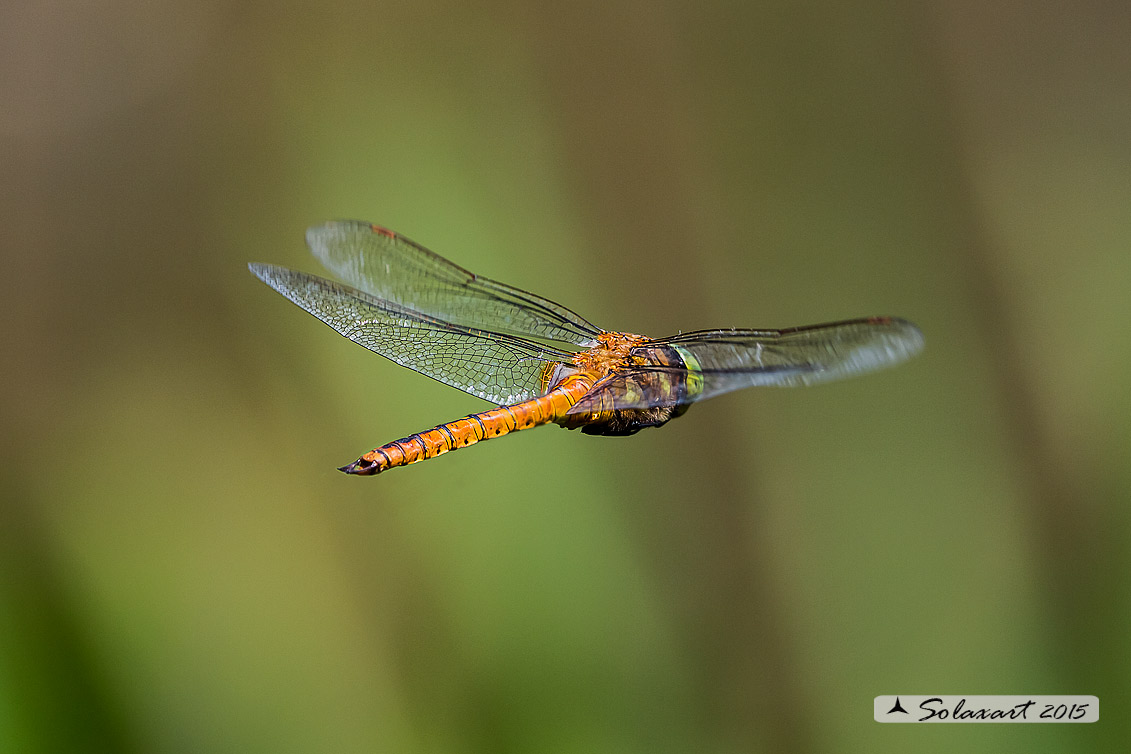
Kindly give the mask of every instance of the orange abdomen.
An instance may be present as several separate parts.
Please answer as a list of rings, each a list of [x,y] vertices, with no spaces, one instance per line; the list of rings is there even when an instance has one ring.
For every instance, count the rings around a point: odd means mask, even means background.
[[[340,470],[350,474],[373,475],[394,467],[403,466],[427,459],[489,439],[502,436],[514,431],[530,428],[555,421],[565,415],[576,402],[592,388],[594,379],[583,373],[574,373],[545,395],[518,404],[496,408],[435,427],[376,448]]]

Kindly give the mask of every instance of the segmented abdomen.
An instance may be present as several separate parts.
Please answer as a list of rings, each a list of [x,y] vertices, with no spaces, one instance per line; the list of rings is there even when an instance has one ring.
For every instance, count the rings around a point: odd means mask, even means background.
[[[436,457],[445,453],[519,430],[526,429],[552,422],[564,415],[593,385],[593,379],[581,372],[568,377],[546,395],[518,404],[496,408],[447,423],[376,448],[340,470],[349,474],[371,475],[393,468]]]

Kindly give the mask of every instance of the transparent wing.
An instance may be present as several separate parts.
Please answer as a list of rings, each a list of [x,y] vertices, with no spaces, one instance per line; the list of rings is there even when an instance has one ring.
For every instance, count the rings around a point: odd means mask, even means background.
[[[587,345],[602,331],[565,307],[521,290],[471,273],[393,231],[358,221],[336,221],[309,228],[306,238],[311,251],[336,277],[377,298],[456,326],[555,340],[576,345]]]
[[[569,361],[569,354],[518,337],[454,325],[381,300],[357,289],[316,276],[272,265],[252,264],[248,268],[265,283],[349,339],[393,361],[446,384],[500,405],[518,403],[541,394],[541,372],[547,362]]]
[[[644,408],[694,402],[742,388],[757,386],[801,386],[836,380],[885,368],[909,359],[923,348],[923,336],[914,324],[897,318],[878,317],[781,330],[721,330],[692,332],[648,342],[674,347],[684,358],[686,367],[640,366],[609,376],[572,407],[570,414],[610,408]],[[672,386],[662,390],[646,388],[660,384]]]

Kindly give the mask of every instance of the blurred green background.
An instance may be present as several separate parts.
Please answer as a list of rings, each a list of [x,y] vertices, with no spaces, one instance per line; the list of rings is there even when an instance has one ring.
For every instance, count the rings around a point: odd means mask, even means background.
[[[1125,2],[767,3],[149,2],[29,3],[0,10],[3,301],[0,504],[0,752],[566,752],[1115,751],[1131,739],[1131,337],[1131,12]],[[925,354],[899,369],[812,390],[750,390],[704,403],[662,430],[611,440],[546,427],[367,480],[333,470],[374,446],[487,406],[353,346],[252,278],[249,260],[320,271],[302,243],[306,226],[340,216],[371,220],[398,230],[467,268],[555,299],[604,327],[658,335],[713,326],[780,327],[884,313],[916,320],[928,338]],[[872,722],[872,697],[887,693],[1098,694],[1102,721],[1088,726],[893,726]]]

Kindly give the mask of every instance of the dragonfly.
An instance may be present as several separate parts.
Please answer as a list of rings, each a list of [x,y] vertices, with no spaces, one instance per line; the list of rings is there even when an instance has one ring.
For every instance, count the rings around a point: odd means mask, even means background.
[[[894,317],[871,317],[778,330],[733,328],[694,331],[661,338],[604,330],[556,302],[467,271],[390,229],[360,221],[333,221],[308,229],[305,240],[313,254],[340,282],[275,265],[252,263],[248,268],[260,280],[347,338],[396,363],[497,405],[493,407],[377,447],[339,469],[347,474],[374,475],[517,431],[551,423],[590,435],[627,436],[649,427],[658,427],[683,414],[692,403],[751,386],[804,386],[841,379],[901,363],[921,351],[924,337],[913,323]]]

